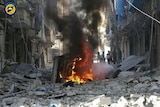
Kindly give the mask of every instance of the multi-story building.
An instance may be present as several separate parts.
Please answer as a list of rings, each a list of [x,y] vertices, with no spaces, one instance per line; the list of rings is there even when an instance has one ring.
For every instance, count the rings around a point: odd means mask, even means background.
[[[44,59],[46,64],[47,63],[51,60],[52,60],[52,53],[49,52],[51,48],[54,43],[55,30],[54,29],[54,23],[47,23],[45,14],[46,2],[45,0],[39,0],[35,1],[29,0],[13,0],[16,4],[17,10],[14,16],[8,16],[4,14],[4,0],[1,0],[0,3],[0,21],[0,33],[1,37],[0,47],[1,65],[4,65],[4,62],[7,60],[20,62],[29,63],[34,63],[33,53],[38,52],[40,55],[43,51],[44,55]]]
[[[146,63],[150,63],[153,67],[158,67],[160,64],[160,53],[158,45],[159,45],[160,36],[159,29],[160,27],[158,22],[152,19],[155,18],[158,20],[160,19],[158,6],[160,5],[158,0],[148,0],[150,1],[141,0],[135,1],[137,0],[115,0],[117,1],[112,2],[113,7],[114,5],[114,10],[115,10],[114,14],[111,14],[112,18],[110,18],[111,24],[111,26],[109,30],[112,31],[112,37],[111,41],[112,45],[111,44],[112,49],[119,47],[121,51],[122,55],[121,59],[124,59],[129,56],[131,55],[146,56],[147,58]]]

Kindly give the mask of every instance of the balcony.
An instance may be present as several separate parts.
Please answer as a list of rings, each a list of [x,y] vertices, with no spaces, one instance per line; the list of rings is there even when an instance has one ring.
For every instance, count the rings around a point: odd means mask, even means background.
[[[34,29],[34,24],[33,19],[28,12],[24,9],[17,9],[17,11],[15,15],[15,16],[9,18],[10,21],[8,22],[15,28],[21,28],[22,27],[24,29]]]
[[[34,12],[33,13],[33,9],[31,5],[28,1],[29,0],[15,0],[16,5],[17,9],[16,12],[14,16],[9,18],[10,21],[8,22],[15,28],[21,28],[21,27],[25,29],[32,29],[34,28],[33,19],[32,17]]]

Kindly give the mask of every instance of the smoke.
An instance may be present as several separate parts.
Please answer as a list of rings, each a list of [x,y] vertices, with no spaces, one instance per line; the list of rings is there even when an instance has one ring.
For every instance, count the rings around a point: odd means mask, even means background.
[[[70,57],[74,58],[78,56],[79,55],[83,55],[82,50],[83,46],[82,41],[86,40],[84,39],[84,35],[82,29],[83,28],[81,24],[81,22],[77,15],[74,13],[73,12],[71,13],[67,16],[59,17],[58,14],[57,10],[54,10],[53,12],[52,6],[53,2],[54,1],[50,0],[47,5],[47,9],[46,10],[48,17],[50,17],[50,19],[54,19],[53,20],[56,24],[59,32],[61,32],[63,36],[63,40],[67,40],[69,41],[66,47],[68,48],[70,53],[69,52]]]
[[[71,13],[66,19],[67,19],[66,26],[64,30],[64,37],[66,37],[66,39],[69,39],[69,49],[72,56],[72,57],[76,57],[78,55],[83,55],[83,48],[82,50],[83,46],[82,41],[86,40],[84,39],[84,35],[82,31],[82,27],[81,23],[79,19],[75,13]]]
[[[113,77],[115,71],[114,70],[113,66],[109,65],[108,65],[105,63],[97,63],[93,64],[93,74],[94,80],[102,80],[108,78],[108,79]]]
[[[90,35],[89,37],[88,35],[89,42],[92,44],[93,48],[97,48],[99,40],[98,39],[98,27],[100,24],[102,20],[102,18],[100,12],[104,10],[106,5],[106,0],[82,0],[82,4],[81,9],[85,11],[86,13],[87,14],[84,22],[85,22],[84,26],[87,27],[88,31],[89,29]]]
[[[98,45],[98,27],[101,21],[101,18],[100,11],[104,9],[106,0],[81,0],[81,7],[78,8],[87,13],[84,14],[86,14],[85,18],[79,17],[78,18],[77,13],[69,12],[71,13],[67,16],[59,17],[58,15],[58,11],[55,4],[57,4],[57,0],[48,0],[47,4],[47,8],[46,10],[48,17],[50,17],[51,20],[52,18],[57,25],[58,30],[63,34],[63,40],[68,40],[69,42],[67,45],[68,48],[70,52],[71,57],[76,57],[76,55],[81,55],[83,54],[82,47],[83,49],[82,41],[84,41],[87,39],[90,45],[92,50],[94,50]],[[83,33],[83,28],[87,28],[87,32]],[[62,7],[57,7],[60,8]],[[64,10],[64,7],[63,8]]]
[[[84,9],[85,9],[85,10],[88,14],[94,12],[92,11],[98,10],[98,11],[105,7],[106,3],[105,5],[106,1],[107,0],[81,0],[82,2],[82,7],[80,8]]]
[[[45,10],[47,21],[51,19],[52,20],[56,23],[57,27],[59,32],[62,32],[65,26],[63,26],[67,24],[66,23],[64,19],[59,17],[58,14],[57,4],[57,0],[48,0],[47,3],[46,9]]]

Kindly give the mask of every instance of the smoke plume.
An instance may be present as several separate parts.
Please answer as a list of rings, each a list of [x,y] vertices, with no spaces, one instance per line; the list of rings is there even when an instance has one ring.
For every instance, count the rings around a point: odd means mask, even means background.
[[[72,57],[76,57],[78,55],[83,55],[82,50],[83,46],[82,41],[86,40],[84,39],[84,35],[82,31],[82,27],[81,23],[79,19],[75,13],[71,13],[66,19],[67,19],[66,22],[66,26],[64,30],[64,34],[63,32],[64,37],[66,37],[66,39],[69,39],[69,49],[72,56]]]
[[[53,4],[58,4],[54,2],[57,0],[48,0],[47,9],[47,14],[50,18],[54,20],[54,21],[57,25],[59,32],[61,32],[63,35],[63,40],[68,40],[69,42],[68,46],[67,44],[71,56],[74,57],[77,55],[81,55],[83,46],[82,45],[82,41],[86,40],[87,39],[90,45],[92,50],[94,50],[98,45],[98,28],[100,21],[101,23],[101,18],[100,11],[104,9],[105,5],[105,0],[81,0],[81,7],[78,8],[82,10],[85,12],[86,12],[86,17],[83,19],[79,18],[76,13],[72,12],[67,16],[59,17],[58,15],[58,11]],[[85,28],[89,31],[87,32],[83,33],[83,28]]]
[[[98,45],[98,27],[102,20],[102,18],[100,12],[104,10],[105,9],[106,1],[107,0],[82,0],[82,4],[81,9],[85,11],[87,15],[85,19],[84,18],[85,22],[86,23],[87,21],[87,24],[85,24],[83,25],[86,26],[90,33],[90,36],[87,36],[90,38],[88,38],[90,43],[91,43],[94,48],[96,48]],[[91,20],[91,24],[90,22]]]

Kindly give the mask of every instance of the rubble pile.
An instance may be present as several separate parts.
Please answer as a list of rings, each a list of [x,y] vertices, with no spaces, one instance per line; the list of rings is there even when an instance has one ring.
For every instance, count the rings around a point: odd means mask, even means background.
[[[5,73],[0,76],[0,101],[1,107],[159,107],[160,103],[160,76],[156,75],[150,75],[150,71],[136,73],[133,75],[125,76],[121,76],[115,79],[102,80],[94,81],[90,81],[84,84],[78,84],[70,82],[66,83],[57,83],[53,84],[49,81],[45,80],[42,71],[39,71],[35,78],[34,76],[35,72],[31,72],[24,75],[13,72],[9,73]]]

